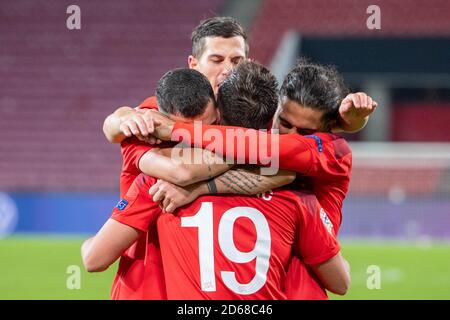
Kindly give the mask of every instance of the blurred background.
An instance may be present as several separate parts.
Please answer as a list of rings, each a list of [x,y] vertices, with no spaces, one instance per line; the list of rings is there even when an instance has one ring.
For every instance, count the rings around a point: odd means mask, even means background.
[[[71,289],[67,282],[71,275],[70,266],[82,266],[79,251],[82,240],[96,232],[108,217],[119,196],[118,189],[121,160],[119,146],[108,144],[102,132],[103,119],[121,105],[135,106],[153,93],[158,80],[168,69],[187,66],[187,57],[191,52],[190,34],[200,20],[217,15],[234,16],[247,29],[250,39],[250,57],[268,66],[281,80],[299,56],[307,56],[317,62],[336,65],[353,91],[365,91],[379,102],[379,107],[364,130],[357,134],[348,135],[355,156],[350,191],[344,206],[341,239],[344,254],[352,265],[352,286],[345,299],[450,299],[450,2],[445,0],[381,0],[376,2],[361,0],[207,0],[127,1],[1,0],[0,8],[0,299],[107,299],[115,270],[93,275],[81,271],[81,288]],[[69,30],[66,25],[68,7],[74,4],[81,9],[81,30]],[[373,11],[367,9],[374,4],[379,7],[379,28],[374,28]],[[374,277],[378,276],[379,284],[374,286]]]

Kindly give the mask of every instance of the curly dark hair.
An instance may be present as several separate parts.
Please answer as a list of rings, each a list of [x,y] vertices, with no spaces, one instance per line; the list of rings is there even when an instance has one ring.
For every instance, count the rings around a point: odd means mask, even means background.
[[[330,130],[333,123],[338,121],[339,112],[339,107],[341,102],[350,91],[345,84],[343,78],[338,72],[334,66],[327,66],[314,63],[302,57],[298,62],[294,68],[286,75],[280,90],[280,98],[283,99],[287,98],[303,106],[322,111],[324,112],[321,120],[323,125],[326,130]]]

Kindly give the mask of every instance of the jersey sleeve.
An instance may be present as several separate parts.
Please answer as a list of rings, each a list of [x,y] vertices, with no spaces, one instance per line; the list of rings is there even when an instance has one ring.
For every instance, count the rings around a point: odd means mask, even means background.
[[[296,250],[296,254],[301,257],[305,264],[320,264],[334,257],[340,250],[340,246],[333,234],[327,227],[326,215],[315,197],[312,195],[305,198],[310,203],[306,204],[299,201],[297,202],[298,208],[298,224],[296,242],[294,246]]]
[[[124,140],[121,144],[121,148],[123,164],[122,171],[129,172],[135,172],[136,168],[139,172],[139,162],[141,158],[146,152],[151,150],[154,146],[140,140],[133,136]],[[143,109],[151,109],[158,110],[157,102],[155,96],[152,96],[146,99],[137,107]]]
[[[308,139],[298,134],[284,134],[286,135],[273,134],[258,130],[229,126],[204,125],[176,122],[172,132],[172,140],[178,142],[182,141],[195,146],[207,149],[235,160],[239,163],[256,164],[264,166],[273,165],[277,165],[281,168],[291,170],[305,174],[309,173],[312,165],[313,151],[317,147],[314,139]],[[240,147],[244,140],[246,141],[244,151]]]
[[[157,101],[155,96],[153,96],[146,98],[138,107],[138,108],[143,109],[151,109],[158,110]]]
[[[176,122],[172,134],[172,140],[180,141],[206,149],[225,156],[229,159],[233,159],[239,163],[277,166],[282,169],[291,170],[309,176],[334,180],[348,176],[351,164],[341,160],[341,153],[350,153],[350,149],[344,139],[328,133],[319,133],[308,136],[303,136],[299,134],[286,134],[282,135],[269,133],[258,130],[227,126],[203,125]],[[343,145],[337,153],[334,147],[338,145]]]
[[[348,180],[350,175],[352,159],[351,150],[344,138],[327,133],[317,133],[313,135],[302,137],[305,139],[311,139],[315,140],[317,147],[311,149],[312,154],[311,165],[309,172],[306,175],[319,178],[330,182]]]
[[[127,172],[132,172],[136,170],[140,171],[139,166],[139,162],[142,156],[147,152],[153,149],[153,146],[140,140],[135,137],[131,137],[124,140],[121,144],[121,148],[123,164],[122,171]]]
[[[161,210],[158,204],[154,202],[148,192],[150,187],[156,182],[156,178],[149,177],[141,173],[135,180],[131,186],[123,199],[122,198],[113,210],[111,218],[119,222],[145,232],[148,231],[149,225],[158,217],[161,212]]]

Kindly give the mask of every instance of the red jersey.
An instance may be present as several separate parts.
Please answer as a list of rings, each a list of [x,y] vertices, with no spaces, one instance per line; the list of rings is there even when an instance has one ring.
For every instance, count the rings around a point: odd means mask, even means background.
[[[316,264],[324,262],[335,256],[339,251],[339,246],[333,235],[328,231],[321,218],[322,210],[314,195],[284,190],[278,190],[269,195],[258,197],[242,196],[230,197],[208,196],[201,197],[189,205],[179,209],[176,215],[162,214],[159,206],[152,201],[147,189],[157,181],[153,178],[141,174],[135,181],[119,207],[114,210],[112,218],[120,222],[144,231],[156,221],[161,246],[168,299],[285,299],[284,287],[287,267],[293,252],[301,257],[305,264]],[[146,289],[152,284],[145,275],[138,291],[146,299]]]
[[[298,134],[277,135],[275,140],[270,139],[271,134],[256,130],[229,126],[203,125],[200,130],[195,130],[195,124],[176,122],[173,129],[177,139],[204,148],[211,150],[235,160],[239,163],[249,163],[253,161],[260,165],[267,165],[267,159],[277,157],[279,167],[297,172],[299,176],[310,177],[307,184],[312,190],[328,214],[334,229],[338,229],[341,223],[341,209],[349,184],[352,159],[352,154],[347,142],[342,137],[333,134],[320,132],[313,135],[305,136]],[[248,143],[241,144],[248,137],[255,137]],[[245,146],[245,151],[237,150],[239,146]],[[238,131],[244,132],[241,134],[229,134]],[[279,151],[277,154],[272,154],[273,150]],[[254,150],[258,152],[251,152],[250,145]],[[279,146],[274,147],[274,140]],[[217,135],[221,136],[217,140]]]
[[[148,233],[142,236],[128,249],[121,256],[118,269],[111,291],[111,299],[142,299],[138,289],[142,287],[141,280],[145,273],[146,268],[154,271],[148,275],[153,285],[147,288],[147,299],[165,299],[166,296],[161,256],[158,239],[156,235],[156,225]],[[135,179],[141,172],[139,168],[139,163],[140,159],[146,152],[151,150],[152,146],[139,140],[135,137],[126,138],[121,144],[122,164],[122,169],[120,177],[120,196],[122,200]],[[139,108],[144,109],[158,109],[156,98],[153,96],[142,102]]]
[[[140,140],[133,136],[125,139],[121,142],[122,168],[120,178],[120,197],[123,198],[123,197],[133,182],[136,178],[141,172],[139,168],[139,163],[140,159],[146,152],[151,150],[152,146]],[[155,96],[148,98],[142,102],[139,106],[139,108],[144,109],[151,109],[158,110],[157,102]]]
[[[307,189],[312,191],[325,211],[324,219],[335,235],[337,235],[342,219],[342,207],[349,185],[352,161],[352,154],[347,142],[340,136],[328,133],[318,133],[308,136],[304,136],[297,134],[278,135],[278,147],[272,148],[273,141],[269,138],[270,134],[259,131],[253,136],[257,139],[250,144],[259,152],[250,153],[249,148],[249,143],[245,144],[246,152],[237,152],[239,135],[227,135],[227,130],[240,130],[246,133],[256,130],[233,127],[203,125],[201,135],[193,129],[195,125],[177,122],[174,127],[174,131],[178,129],[187,130],[188,135],[181,135],[182,140],[218,152],[230,158],[247,163],[251,160],[256,160],[258,164],[267,164],[263,156],[272,156],[272,150],[278,151],[278,163],[280,168],[296,171],[299,179],[295,180],[299,189]],[[299,259],[293,259],[290,265],[286,285],[286,293],[289,299],[327,299],[326,293],[312,272],[306,268]],[[234,141],[226,138],[222,139],[215,139],[214,135],[205,135],[205,132],[210,129],[219,130],[222,137],[234,137]],[[313,296],[304,296],[305,291],[319,293]],[[303,290],[306,288],[314,288],[322,290]],[[223,141],[223,146],[218,144]]]

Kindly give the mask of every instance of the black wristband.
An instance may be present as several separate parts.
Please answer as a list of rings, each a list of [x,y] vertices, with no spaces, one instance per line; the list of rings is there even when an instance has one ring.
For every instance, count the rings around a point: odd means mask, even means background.
[[[207,186],[210,194],[216,194],[217,192],[217,188],[216,184],[214,180],[214,178],[210,179],[207,183]]]

